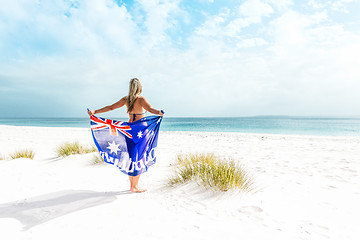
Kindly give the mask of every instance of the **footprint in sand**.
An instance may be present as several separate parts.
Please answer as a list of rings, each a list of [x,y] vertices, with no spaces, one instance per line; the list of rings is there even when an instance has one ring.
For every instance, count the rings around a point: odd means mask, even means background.
[[[240,207],[242,208],[238,209],[238,212],[244,213],[249,214],[247,213],[252,213],[256,212],[258,213],[263,212],[263,209],[259,207],[253,206],[243,206],[245,207]]]
[[[329,231],[328,227],[314,224],[310,222],[305,222],[305,225],[302,225],[301,228],[305,234],[315,236],[319,237],[329,239]]]
[[[246,217],[244,218],[252,221],[263,222],[264,220],[261,215],[262,212],[263,214],[263,209],[259,207],[253,206],[245,206],[240,208],[239,208],[236,215],[239,215],[236,217],[242,217],[240,218]]]

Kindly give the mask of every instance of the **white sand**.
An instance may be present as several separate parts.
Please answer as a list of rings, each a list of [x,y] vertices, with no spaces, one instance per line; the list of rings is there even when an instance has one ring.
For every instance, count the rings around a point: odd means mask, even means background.
[[[327,137],[254,134],[216,133],[161,132],[158,145],[157,163],[141,176],[140,184],[149,190],[141,195],[128,192],[128,177],[110,165],[91,165],[94,154],[76,155],[65,158],[57,158],[54,152],[55,148],[63,142],[76,140],[83,144],[93,144],[90,130],[77,128],[52,128],[0,126],[0,155],[6,156],[18,149],[31,148],[37,153],[34,159],[0,160],[0,239],[14,239],[152,239],[284,239],[288,240],[301,239],[337,239],[341,240],[360,239],[359,217],[360,213],[360,137]],[[254,178],[258,191],[252,194],[222,193],[213,193],[194,184],[185,185],[174,188],[166,187],[167,179],[173,170],[171,166],[177,154],[191,152],[205,153],[210,152],[220,156],[230,157],[241,162]]]

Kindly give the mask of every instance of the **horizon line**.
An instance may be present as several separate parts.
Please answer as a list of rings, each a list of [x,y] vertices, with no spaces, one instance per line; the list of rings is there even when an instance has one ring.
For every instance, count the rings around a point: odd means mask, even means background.
[[[360,115],[292,115],[278,114],[280,115],[272,114],[268,114],[264,115],[255,115],[233,116],[171,116],[167,117],[165,114],[165,118],[264,118],[268,117],[291,118],[301,117],[310,118],[360,118]],[[58,117],[44,116],[40,116],[38,117],[0,117],[0,119],[37,119],[41,118],[56,119],[61,119],[80,118],[87,118],[87,116],[82,116],[74,117],[76,116]],[[111,118],[129,118],[126,116],[108,116]]]

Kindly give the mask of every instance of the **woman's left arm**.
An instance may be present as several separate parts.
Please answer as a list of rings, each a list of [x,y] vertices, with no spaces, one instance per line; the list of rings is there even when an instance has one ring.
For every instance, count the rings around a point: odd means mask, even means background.
[[[114,110],[115,109],[119,108],[125,105],[126,103],[126,97],[124,97],[115,103],[111,105],[106,106],[97,110],[89,110],[88,112],[89,116],[100,113],[102,113]]]
[[[158,110],[152,107],[148,101],[147,101],[145,97],[139,97],[141,106],[146,110],[151,113],[162,116],[164,115],[164,111],[162,110]]]

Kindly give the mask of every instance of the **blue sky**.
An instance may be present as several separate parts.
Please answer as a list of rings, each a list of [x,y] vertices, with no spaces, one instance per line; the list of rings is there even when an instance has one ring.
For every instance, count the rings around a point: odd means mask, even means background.
[[[0,113],[0,117],[84,117],[86,106],[95,109],[114,102],[127,94],[129,78],[140,77],[144,86],[143,94],[154,107],[166,110],[168,116],[225,116],[278,115],[359,116],[360,88],[359,56],[360,50],[360,0],[337,0],[333,1],[317,0],[248,0],[244,1],[226,0],[173,1],[147,0],[132,1],[116,0],[56,0],[52,1],[30,0],[0,1]],[[107,116],[126,116],[126,110],[117,110]]]

